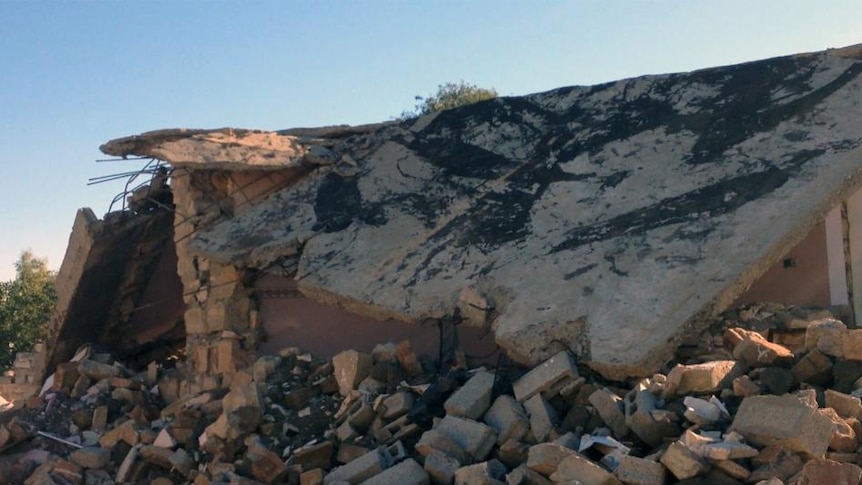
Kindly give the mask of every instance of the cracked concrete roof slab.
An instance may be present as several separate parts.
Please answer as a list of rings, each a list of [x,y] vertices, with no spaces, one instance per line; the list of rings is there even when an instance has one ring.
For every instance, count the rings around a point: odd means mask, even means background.
[[[243,266],[264,267],[286,256],[299,254],[298,285],[305,294],[374,315],[416,320],[451,314],[461,290],[470,287],[495,303],[496,317],[493,326],[498,344],[519,361],[535,363],[567,347],[609,378],[650,374],[670,357],[681,332],[723,309],[859,184],[862,153],[862,64],[857,47],[799,55],[684,73],[641,77],[587,87],[568,87],[521,97],[503,97],[411,120],[315,139],[314,145],[325,148],[328,162],[257,206],[198,235],[192,245],[201,254]]]

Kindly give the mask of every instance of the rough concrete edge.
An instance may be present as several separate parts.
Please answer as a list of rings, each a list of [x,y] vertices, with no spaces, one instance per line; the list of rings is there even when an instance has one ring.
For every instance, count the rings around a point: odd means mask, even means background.
[[[317,286],[305,284],[301,280],[297,280],[297,289],[302,295],[311,300],[323,304],[338,307],[356,314],[374,319],[380,321],[391,319],[407,323],[415,322],[415,320],[399,312],[370,303],[362,302],[352,298],[344,296],[338,294]]]
[[[78,256],[82,253],[89,255],[96,236],[102,229],[103,223],[95,215],[92,209],[84,207],[78,210],[72,227],[63,261],[57,274],[55,280],[56,301],[52,317],[49,323],[44,355],[45,363],[42,376],[36,376],[39,381],[43,380],[49,372],[48,365],[55,350],[60,327],[65,318],[68,307],[74,297],[81,279],[86,270],[87,258],[82,259]],[[77,242],[82,251],[74,251],[73,247]]]
[[[862,187],[862,147],[841,155],[845,158],[854,158],[860,161],[859,166],[854,173],[844,179],[842,184],[828,197],[815,207],[798,223],[794,229],[789,231],[746,271],[731,282],[711,300],[705,303],[699,311],[689,318],[665,344],[655,347],[649,355],[639,363],[634,365],[604,364],[596,362],[586,362],[590,367],[608,378],[620,380],[626,377],[637,376],[644,373],[636,371],[640,368],[659,369],[671,359],[685,336],[702,331],[714,319],[725,310],[760,277],[795,246],[800,243],[817,224],[825,218],[829,211]]]
[[[397,120],[388,121],[358,125],[354,126],[350,125],[334,125],[319,127],[299,127],[277,130],[274,132],[280,135],[285,135],[294,136],[302,138],[338,138],[355,135],[367,134],[372,133],[384,127],[396,125],[401,122]]]
[[[862,43],[856,44],[839,48],[834,48],[826,50],[827,55],[862,60]]]

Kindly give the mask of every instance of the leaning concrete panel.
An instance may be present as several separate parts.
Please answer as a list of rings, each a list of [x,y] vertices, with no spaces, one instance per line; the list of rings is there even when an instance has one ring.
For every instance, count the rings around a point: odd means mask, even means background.
[[[681,332],[727,306],[858,184],[862,162],[862,62],[844,50],[842,57],[828,51],[680,74],[642,77],[590,87],[570,87],[523,97],[501,98],[359,133],[313,141],[339,157],[261,204],[198,235],[192,246],[202,255],[254,268],[298,258],[297,282],[305,295],[380,317],[418,320],[451,314],[462,289],[470,288],[494,302],[496,340],[516,359],[534,363],[568,347],[610,378],[648,374],[668,359]]]
[[[99,344],[111,350],[119,357],[129,360],[159,342],[160,338],[170,334],[181,322],[181,308],[177,317],[177,302],[182,303],[181,290],[172,259],[166,261],[171,264],[168,275],[161,277],[160,285],[172,289],[173,293],[164,297],[146,299],[149,279],[165,251],[173,251],[172,238],[172,213],[168,212],[143,215],[116,215],[106,220],[98,220],[89,208],[78,210],[64,259],[56,279],[57,302],[48,332],[49,338],[46,347],[46,372],[51,372],[57,364],[71,358],[78,347],[86,343]],[[137,312],[139,306],[143,311],[152,307],[160,311],[157,316],[148,318],[144,311]]]

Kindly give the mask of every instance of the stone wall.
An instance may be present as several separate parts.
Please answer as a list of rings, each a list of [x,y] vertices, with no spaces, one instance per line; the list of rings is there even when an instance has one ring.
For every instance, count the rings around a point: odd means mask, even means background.
[[[290,183],[295,177],[295,172],[290,170],[269,171],[249,173],[225,170],[186,170],[181,168],[174,171],[171,184],[176,205],[175,224],[175,239],[177,258],[177,270],[184,288],[183,297],[186,308],[184,315],[188,356],[193,376],[187,383],[190,389],[208,389],[218,387],[238,369],[251,363],[260,335],[258,313],[245,271],[232,265],[197,256],[189,251],[188,243],[195,233],[258,202],[274,191]]]

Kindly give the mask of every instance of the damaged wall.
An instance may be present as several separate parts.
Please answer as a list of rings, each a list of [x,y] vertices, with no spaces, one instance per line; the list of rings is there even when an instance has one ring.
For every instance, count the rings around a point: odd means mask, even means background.
[[[77,214],[66,254],[56,279],[57,306],[48,331],[49,339],[46,343],[46,371],[50,372],[58,363],[69,360],[80,345],[91,343],[109,348],[126,361],[144,365],[155,355],[163,355],[176,341],[183,341],[181,287],[175,271],[167,271],[173,264],[173,215],[168,211],[140,215],[116,214],[100,222],[89,209],[82,209]]]

